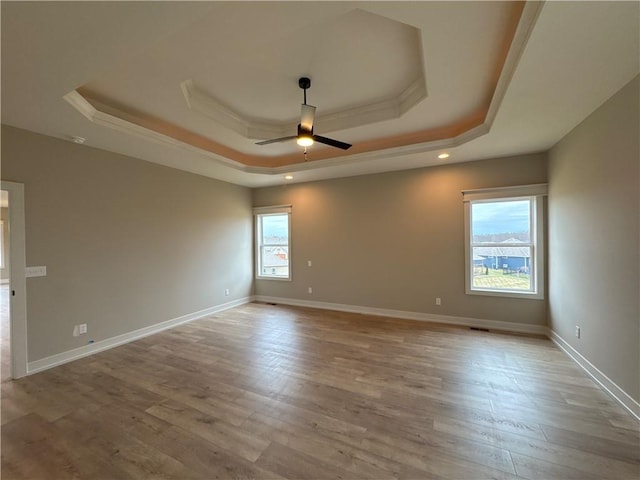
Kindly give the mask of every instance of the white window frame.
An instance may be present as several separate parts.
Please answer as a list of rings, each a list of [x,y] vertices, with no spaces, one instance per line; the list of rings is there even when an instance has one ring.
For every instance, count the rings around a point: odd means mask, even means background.
[[[255,237],[255,275],[256,279],[264,280],[287,281],[292,281],[292,275],[291,222],[292,205],[277,205],[279,206],[261,207],[257,207],[253,209],[254,217]],[[288,276],[275,276],[262,274],[262,248],[269,245],[262,245],[262,230],[261,219],[266,216],[275,215],[288,214],[288,242],[287,246],[288,250]]]
[[[533,299],[544,299],[545,260],[544,245],[544,208],[543,199],[547,194],[547,184],[542,184],[485,189],[463,191],[465,233],[465,290],[467,294],[478,295]],[[515,201],[518,200],[530,200],[530,226],[531,242],[523,245],[531,248],[530,266],[531,284],[531,290],[527,291],[506,290],[473,287],[473,262],[471,230],[472,221],[471,208],[472,203],[487,202]],[[493,246],[484,243],[482,246]]]
[[[0,268],[5,268],[5,249],[4,251],[5,245],[5,236],[4,221],[0,219]]]

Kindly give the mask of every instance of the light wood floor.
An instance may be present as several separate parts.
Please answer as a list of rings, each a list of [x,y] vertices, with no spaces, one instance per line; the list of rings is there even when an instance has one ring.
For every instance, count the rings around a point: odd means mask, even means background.
[[[607,396],[548,340],[350,314],[262,304],[250,304],[26,378],[2,384],[2,479],[257,478],[324,479],[392,478],[413,479],[638,479],[640,475],[639,424]]]

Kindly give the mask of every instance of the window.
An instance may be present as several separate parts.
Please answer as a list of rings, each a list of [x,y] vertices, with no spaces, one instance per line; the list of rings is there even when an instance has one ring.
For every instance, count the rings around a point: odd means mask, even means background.
[[[256,277],[263,279],[291,280],[290,231],[291,206],[277,206],[275,207],[262,207],[254,209],[256,238]]]
[[[532,185],[528,186],[468,191],[463,192],[465,209],[465,222],[466,294],[493,295],[543,299],[543,281],[544,275],[542,198],[546,193],[546,185]]]

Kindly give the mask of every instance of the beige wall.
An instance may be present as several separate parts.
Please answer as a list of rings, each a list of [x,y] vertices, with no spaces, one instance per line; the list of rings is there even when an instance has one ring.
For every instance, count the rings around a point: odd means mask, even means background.
[[[639,228],[640,214],[639,82],[637,78],[598,109],[555,146],[550,153],[549,236],[549,315],[552,329],[634,399],[640,401],[640,232]],[[574,334],[575,325],[581,326],[581,338],[577,339]]]
[[[386,309],[541,325],[546,324],[546,301],[470,295],[465,295],[464,232],[462,190],[547,182],[546,154],[526,156],[488,160],[422,169],[257,189],[253,191],[254,206],[292,204],[292,282],[256,280],[256,294],[302,300],[326,302]],[[435,297],[442,297],[442,307],[435,306]],[[313,294],[307,294],[307,287],[313,287]],[[307,267],[307,260],[312,260],[312,268]]]
[[[2,126],[2,179],[25,184],[26,258],[28,266],[47,265],[47,277],[27,279],[28,339],[29,362],[83,345],[91,339],[97,341],[238,299],[252,294],[252,226],[251,193],[248,189],[135,159],[9,127]],[[88,335],[72,337],[73,325],[88,322]],[[224,296],[225,287],[231,290],[231,296]]]

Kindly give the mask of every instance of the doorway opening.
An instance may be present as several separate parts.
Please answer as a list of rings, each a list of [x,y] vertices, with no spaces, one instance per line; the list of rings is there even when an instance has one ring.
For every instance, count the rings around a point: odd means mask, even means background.
[[[11,361],[10,294],[10,249],[9,226],[9,192],[1,189],[0,194],[0,377],[3,382],[12,378]]]
[[[26,281],[25,270],[26,264],[25,237],[24,198],[24,185],[20,183],[0,181],[0,219],[2,223],[0,262],[2,266],[0,274],[0,377],[2,382],[22,377],[27,374],[27,326],[26,303]]]

